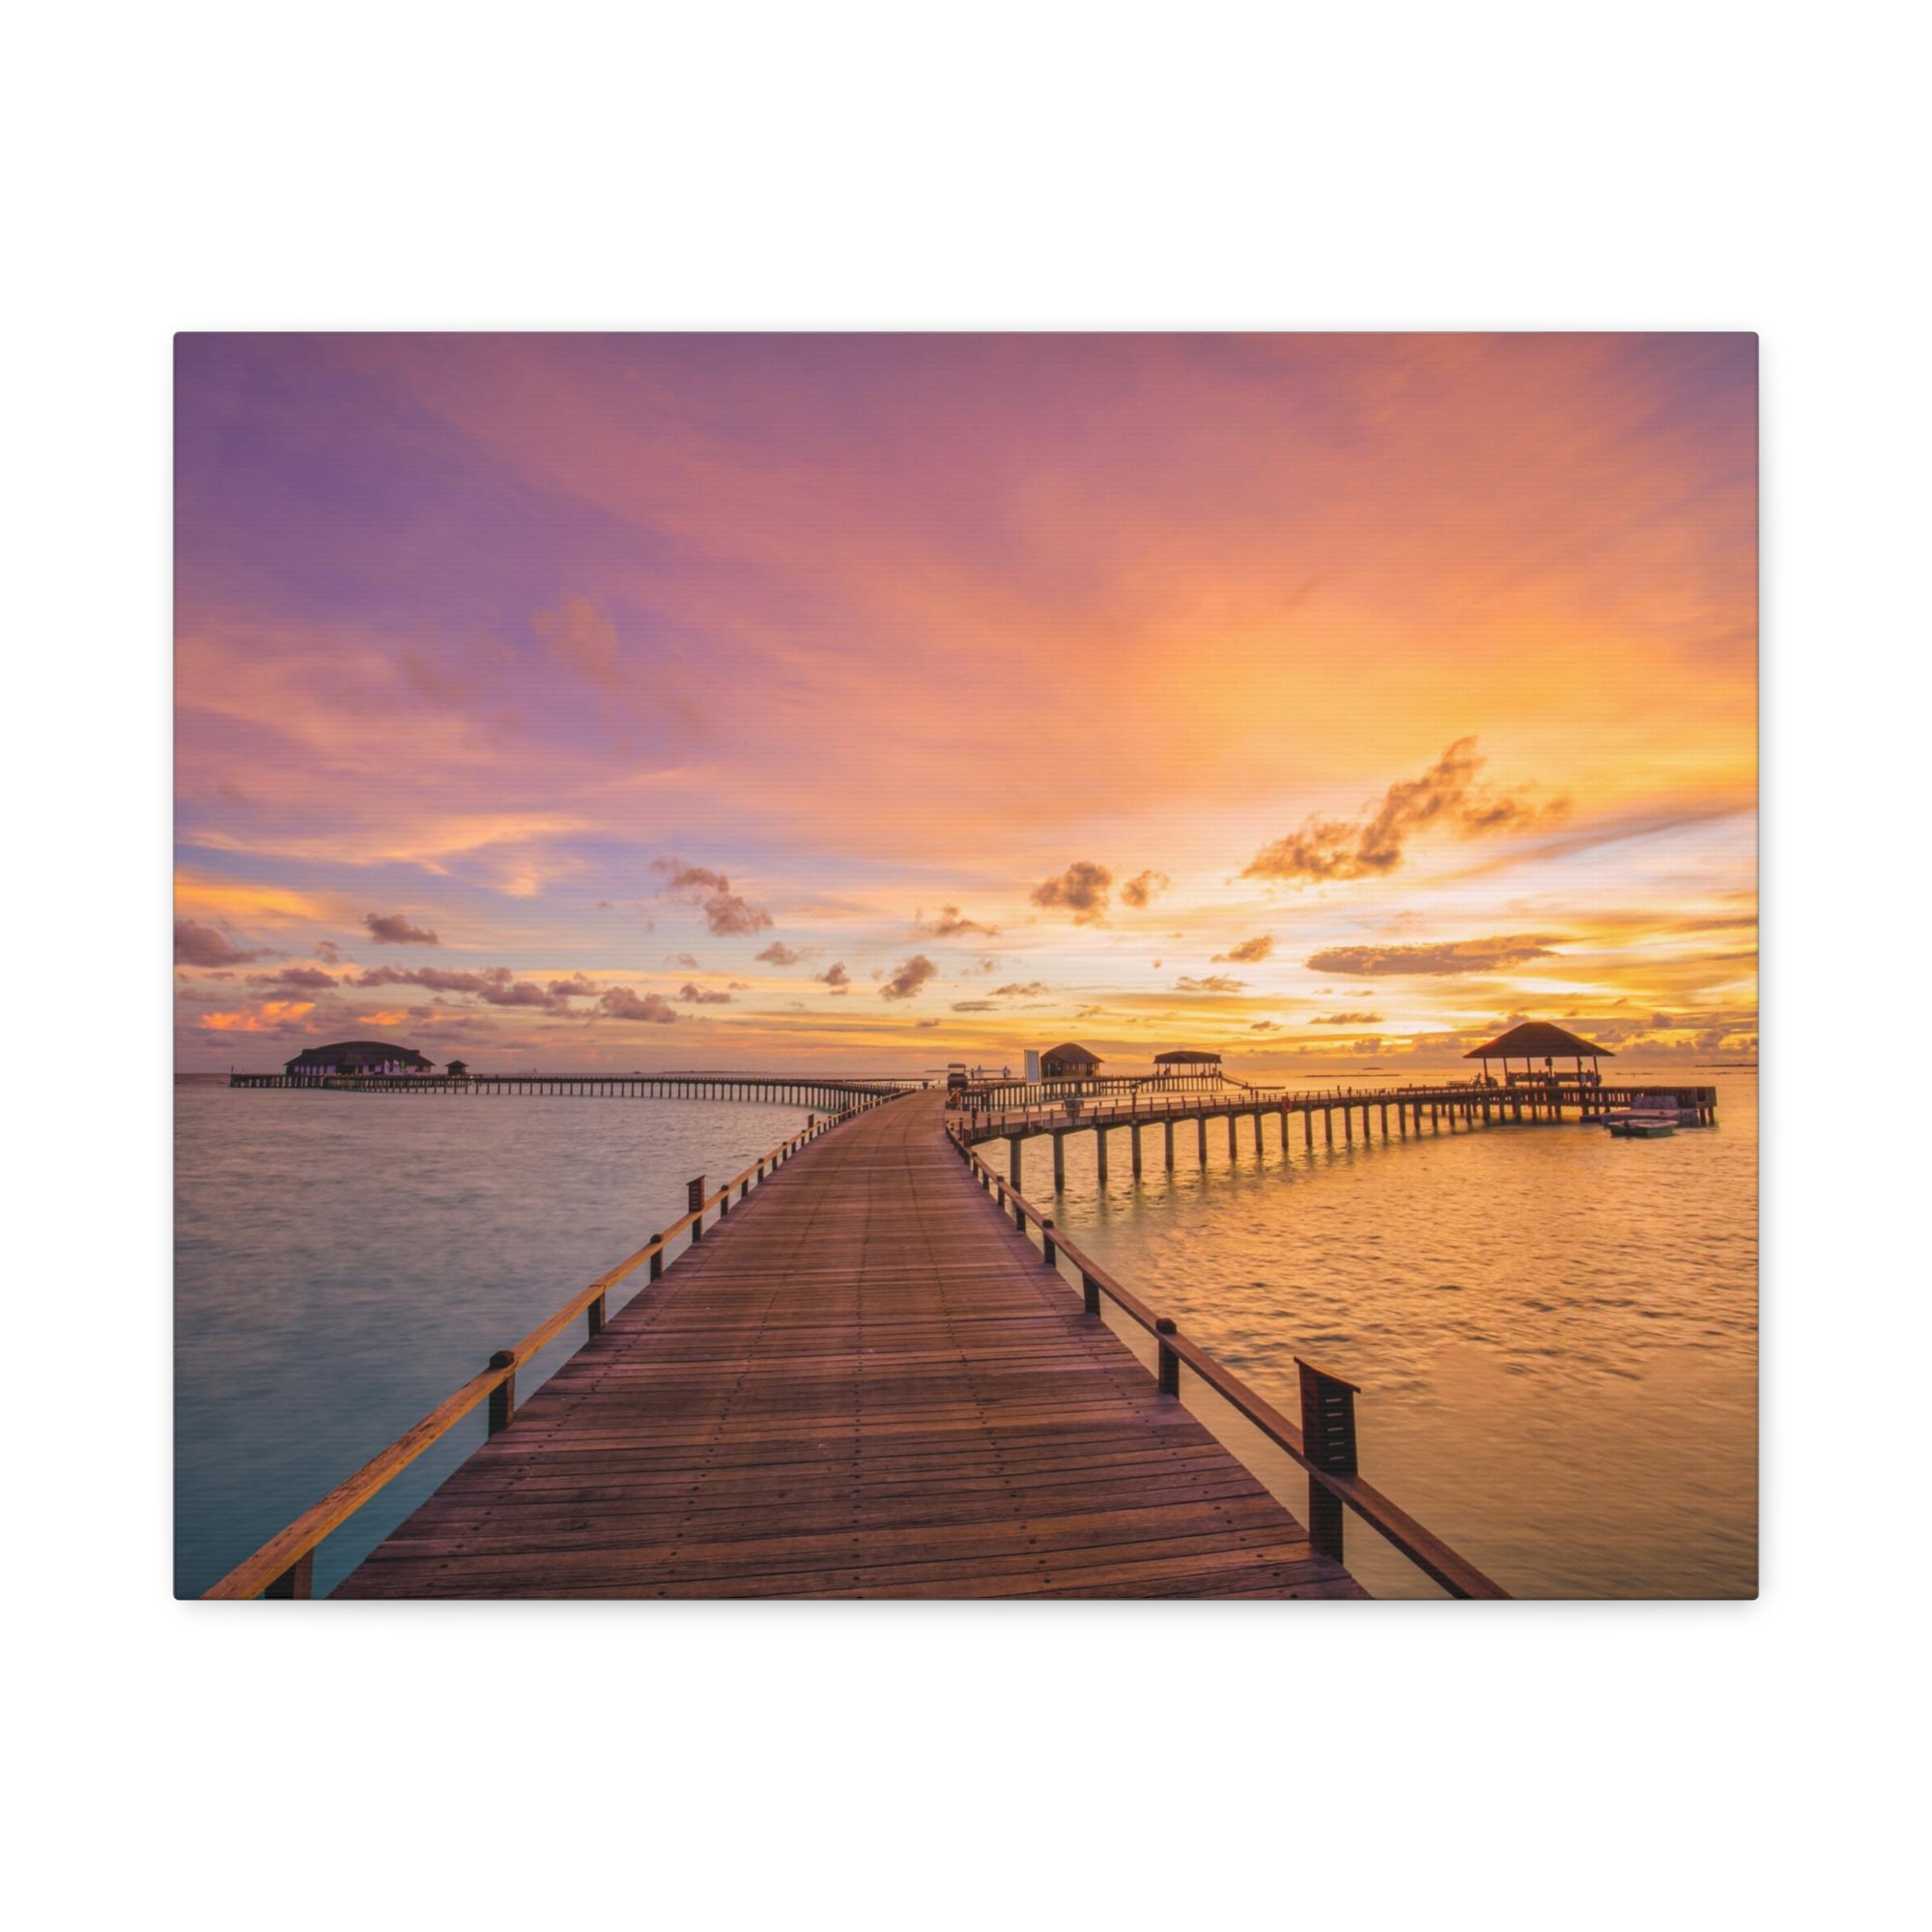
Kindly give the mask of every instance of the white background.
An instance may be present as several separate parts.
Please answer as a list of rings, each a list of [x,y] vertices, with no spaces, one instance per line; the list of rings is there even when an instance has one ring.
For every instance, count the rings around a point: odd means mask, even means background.
[[[11,1240],[7,1454],[16,1899],[24,1923],[574,1921],[701,1924],[1308,1923],[1687,1924],[1891,1918],[1923,1714],[1917,1611],[1925,1389],[1919,1112],[1926,400],[1921,26],[1906,10],[1856,5],[1805,16],[1743,7],[1255,9],[1141,7],[39,9],[8,30],[7,580]],[[179,328],[748,327],[1686,327],[1761,330],[1764,419],[1765,1142],[1763,1600],[1748,1605],[1306,1608],[234,1608],[173,1604],[169,1595],[168,1045],[170,335]]]

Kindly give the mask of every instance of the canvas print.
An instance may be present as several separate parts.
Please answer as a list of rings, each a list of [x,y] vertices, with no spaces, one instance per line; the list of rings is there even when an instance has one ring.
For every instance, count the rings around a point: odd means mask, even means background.
[[[1757,1591],[1757,339],[1737,334],[184,334],[175,352],[175,1594],[216,1599],[1742,1599]]]

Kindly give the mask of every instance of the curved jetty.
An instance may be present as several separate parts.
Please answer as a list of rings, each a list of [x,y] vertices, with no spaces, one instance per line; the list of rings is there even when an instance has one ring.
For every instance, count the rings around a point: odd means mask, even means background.
[[[336,1597],[1363,1596],[1341,1563],[1311,1548],[1308,1533],[1095,1319],[962,1166],[932,1094],[902,1099],[854,1118],[776,1173],[587,1344],[336,1589]]]

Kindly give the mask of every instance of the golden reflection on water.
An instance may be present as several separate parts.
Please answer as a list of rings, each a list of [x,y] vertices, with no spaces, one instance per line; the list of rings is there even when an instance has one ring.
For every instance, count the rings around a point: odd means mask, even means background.
[[[1756,1078],[1700,1071],[1698,1081],[1719,1087],[1719,1126],[1646,1143],[1578,1125],[1428,1130],[1407,1140],[1304,1145],[1296,1122],[1286,1156],[1269,1121],[1259,1157],[1246,1121],[1231,1162],[1225,1124],[1211,1123],[1205,1170],[1191,1125],[1177,1131],[1177,1170],[1166,1174],[1161,1130],[1147,1132],[1144,1179],[1131,1180],[1124,1135],[1116,1136],[1106,1195],[1097,1190],[1092,1134],[1070,1135],[1057,1217],[1065,1231],[1291,1416],[1298,1412],[1297,1354],[1355,1383],[1364,1477],[1520,1597],[1741,1597],[1756,1591],[1757,1392]],[[1199,1385],[1183,1396],[1302,1515],[1306,1478]],[[1436,1588],[1351,1516],[1346,1560],[1377,1596],[1437,1596]],[[1028,1148],[1033,1198],[1053,1199],[1044,1144]]]

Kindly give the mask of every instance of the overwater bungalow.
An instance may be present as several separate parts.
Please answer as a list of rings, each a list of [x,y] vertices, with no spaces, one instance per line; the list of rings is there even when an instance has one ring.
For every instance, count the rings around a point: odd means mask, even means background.
[[[1100,1058],[1077,1043],[1065,1042],[1041,1055],[1041,1075],[1044,1080],[1091,1078],[1101,1063]]]
[[[285,1074],[292,1077],[426,1074],[434,1072],[434,1063],[414,1050],[385,1042],[362,1040],[332,1043],[308,1049],[285,1064]]]

